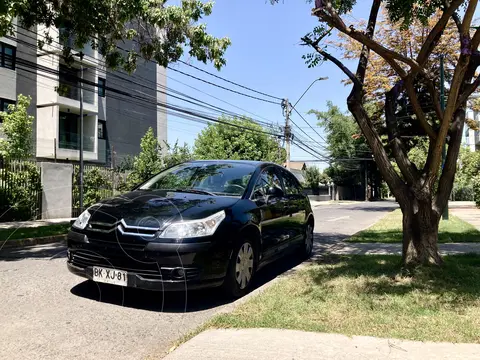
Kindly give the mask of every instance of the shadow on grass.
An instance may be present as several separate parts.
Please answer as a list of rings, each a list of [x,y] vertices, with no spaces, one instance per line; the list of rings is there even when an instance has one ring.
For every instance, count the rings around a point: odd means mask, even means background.
[[[435,304],[424,303],[428,306],[457,306],[470,302],[477,301],[480,294],[480,255],[474,254],[464,254],[462,255],[448,256],[444,257],[444,265],[440,267],[424,267],[416,269],[410,277],[400,276],[400,264],[401,260],[400,256],[384,255],[372,255],[368,256],[354,255],[349,256],[335,255],[328,255],[318,262],[319,266],[308,268],[307,273],[316,284],[324,286],[338,278],[352,280],[364,277],[363,286],[359,288],[357,292],[369,295],[406,295],[411,293],[420,292],[424,294],[434,295],[436,299]]]

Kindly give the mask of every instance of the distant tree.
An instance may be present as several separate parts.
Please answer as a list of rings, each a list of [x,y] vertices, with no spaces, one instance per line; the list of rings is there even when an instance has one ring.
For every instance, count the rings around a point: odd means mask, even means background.
[[[31,98],[32,97],[19,94],[16,105],[8,105],[8,112],[0,112],[0,118],[3,123],[1,130],[5,136],[5,138],[0,140],[0,154],[3,158],[21,160],[31,158],[33,154],[32,139],[32,126],[34,117],[28,114],[27,110],[30,104]]]
[[[322,179],[322,175],[320,170],[316,167],[315,166],[311,166],[306,168],[305,173],[305,179],[307,186],[311,188],[314,195],[318,195],[319,193],[319,186]]]
[[[252,120],[244,117],[240,118],[230,118],[221,116],[222,123],[211,124],[200,133],[195,141],[194,153],[197,158],[202,159],[222,159],[271,161],[282,165],[286,159],[286,153],[274,137],[266,133],[266,131],[263,127]],[[227,123],[238,126],[237,127],[226,124]],[[245,128],[252,129],[247,131]]]
[[[371,156],[371,152],[363,136],[359,136],[361,132],[357,124],[352,116],[341,111],[340,108],[329,101],[327,104],[327,111],[322,111],[310,110],[309,113],[316,115],[318,121],[318,126],[323,128],[326,135],[327,148],[332,159],[329,166],[324,172],[338,185],[353,186],[362,183],[362,171],[365,162],[356,159]]]
[[[198,22],[211,14],[214,2],[203,2],[199,0],[182,0],[168,5],[166,0],[125,0],[121,1],[105,0],[64,0],[60,1],[44,0],[33,1],[17,0],[1,0],[0,5],[0,37],[14,34],[14,19],[25,29],[41,27],[39,45],[51,44],[62,48],[67,59],[71,58],[71,49],[67,40],[72,37],[75,41],[75,47],[82,48],[88,44],[98,49],[105,58],[107,66],[111,68],[122,67],[130,72],[134,70],[139,56],[157,61],[160,65],[165,66],[180,59],[184,53],[184,48],[188,48],[188,55],[203,62],[211,61],[218,70],[225,64],[224,53],[230,43],[229,38],[217,38],[207,33],[206,25]],[[61,28],[60,44],[54,44],[56,33],[51,31],[52,27]],[[120,41],[126,52],[117,48]]]

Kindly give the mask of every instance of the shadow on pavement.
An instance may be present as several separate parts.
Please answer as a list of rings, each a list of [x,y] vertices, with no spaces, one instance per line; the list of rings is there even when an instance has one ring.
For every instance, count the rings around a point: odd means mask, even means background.
[[[92,300],[99,301],[119,306],[123,306],[157,312],[177,313],[202,311],[230,303],[235,300],[226,298],[223,294],[220,289],[214,289],[194,290],[183,292],[156,292],[130,288],[123,288],[105,284],[100,284],[89,281],[84,281],[71,289],[71,294]],[[296,258],[292,256],[286,257],[268,265],[260,270],[257,274],[252,285],[252,291],[281,275],[291,270],[302,262]]]
[[[15,261],[22,260],[28,258],[44,259],[59,258],[65,258],[67,249],[65,243],[53,243],[51,244],[30,246],[26,247],[12,248],[4,248],[0,250],[0,261]]]

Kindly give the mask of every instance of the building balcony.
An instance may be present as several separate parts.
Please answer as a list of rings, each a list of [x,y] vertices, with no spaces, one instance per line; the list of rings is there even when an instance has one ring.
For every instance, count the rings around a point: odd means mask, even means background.
[[[81,70],[76,67],[67,67],[66,65],[60,64],[59,69],[59,79],[57,87],[55,89],[58,95],[57,101],[61,105],[79,111],[80,107],[80,102]],[[85,69],[83,76],[83,104],[84,112],[91,113],[98,113],[98,108],[96,92],[96,87],[92,84],[96,84],[96,71],[91,69]]]
[[[63,44],[71,49],[73,55],[77,55],[79,53],[83,53],[83,58],[82,60],[84,64],[89,65],[97,65],[98,52],[94,49],[92,47],[90,42],[86,43],[82,48],[77,46],[75,43],[76,38],[72,35],[68,36],[63,29],[59,29],[58,34],[58,39],[59,43]]]

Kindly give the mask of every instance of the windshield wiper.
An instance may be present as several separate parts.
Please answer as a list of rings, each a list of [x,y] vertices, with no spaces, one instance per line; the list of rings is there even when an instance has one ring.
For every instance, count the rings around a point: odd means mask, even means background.
[[[190,193],[207,195],[212,196],[217,196],[214,193],[203,190],[196,189],[190,188],[177,188],[179,189],[174,189],[174,191],[179,192],[183,192]]]

